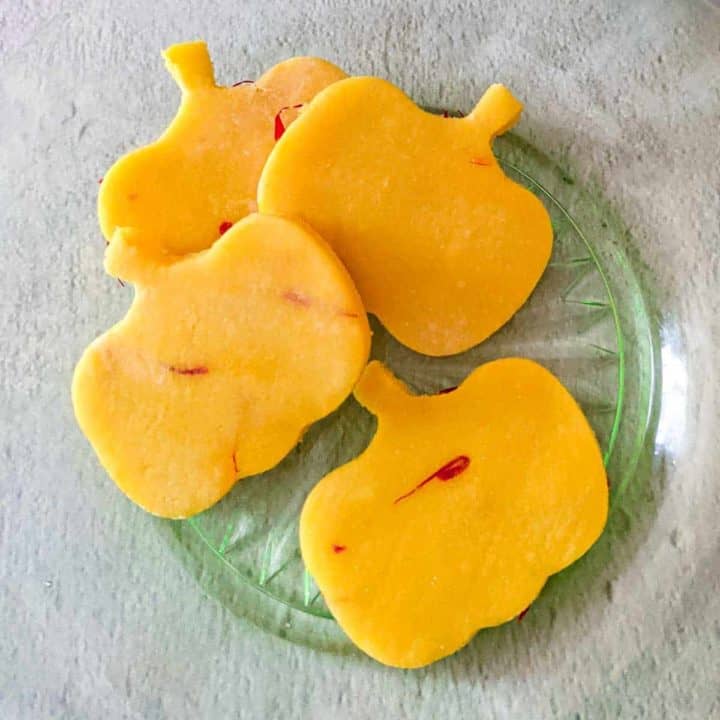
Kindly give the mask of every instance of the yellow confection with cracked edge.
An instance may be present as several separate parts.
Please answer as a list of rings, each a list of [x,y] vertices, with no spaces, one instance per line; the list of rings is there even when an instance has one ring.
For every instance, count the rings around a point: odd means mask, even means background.
[[[358,647],[382,663],[403,668],[418,668],[457,651],[480,629],[501,624],[517,616],[535,600],[548,577],[571,564],[591,547],[603,530],[608,512],[607,481],[600,449],[587,420],[570,394],[550,372],[531,360],[503,359],[480,366],[453,393],[414,397],[381,363],[371,362],[354,390],[358,401],[378,416],[377,433],[366,450],[356,459],[330,473],[310,492],[301,514],[300,539],[303,559],[336,620]]]
[[[335,83],[318,94],[274,148],[263,171],[257,193],[260,211],[305,219],[333,246],[355,281],[368,311],[376,314],[393,336],[412,349],[433,356],[452,355],[476,345],[508,321],[527,299],[548,263],[552,247],[552,229],[547,210],[531,192],[506,177],[492,152],[491,141],[517,122],[522,106],[503,85],[491,86],[468,117],[446,118],[420,110],[398,87],[376,77],[354,77]]]
[[[89,345],[75,369],[72,392],[76,417],[106,470],[127,496],[154,515],[175,518],[189,517],[209,507],[229,491],[238,479],[271,469],[294,447],[308,425],[330,413],[346,399],[367,361],[370,343],[368,323],[361,301],[347,272],[323,240],[309,228],[282,218],[253,214],[242,220],[206,251],[179,259],[160,256],[147,263],[145,237],[134,230],[117,230],[106,252],[107,272],[136,283],[134,302],[124,319]]]
[[[121,158],[106,174],[101,184],[98,205],[101,228],[106,239],[110,241],[116,228],[133,227],[141,231],[150,254],[161,252],[177,255],[206,249],[233,223],[256,210],[256,187],[265,161],[275,142],[275,117],[281,118],[283,125],[290,124],[298,112],[296,105],[308,102],[320,90],[347,75],[328,61],[310,57],[291,58],[273,67],[256,82],[230,87],[217,87],[207,47],[204,42],[190,42],[171,46],[164,53],[166,65],[182,91],[182,100],[176,116],[158,140]]]

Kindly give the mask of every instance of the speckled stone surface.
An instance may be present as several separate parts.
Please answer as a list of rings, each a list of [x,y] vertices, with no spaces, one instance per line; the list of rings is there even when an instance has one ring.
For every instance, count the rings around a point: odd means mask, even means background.
[[[710,2],[472,2],[312,1],[79,2],[13,0],[0,6],[0,242],[2,250],[0,424],[0,717],[6,720],[125,718],[148,720],[191,718],[715,718],[720,717],[720,444],[718,438],[720,373],[713,348],[720,344],[720,323],[715,312],[720,296],[720,13]],[[283,640],[246,624],[206,597],[170,554],[143,514],[120,496],[99,467],[73,420],[68,391],[72,368],[85,343],[123,314],[130,294],[102,273],[103,244],[94,215],[97,181],[118,153],[155,137],[175,111],[176,90],[163,72],[158,51],[172,41],[207,38],[223,82],[252,77],[281,58],[304,52],[326,56],[352,73],[377,73],[396,82],[422,104],[467,108],[490,81],[505,81],[527,104],[519,132],[566,165],[578,181],[598,185],[629,228],[629,244],[662,328],[663,404],[656,449],[608,565],[597,568],[597,583],[563,588],[572,597],[550,619],[482,633],[464,652],[420,672],[402,672],[382,667],[358,655],[331,655]],[[512,642],[492,642],[499,632],[511,634]]]

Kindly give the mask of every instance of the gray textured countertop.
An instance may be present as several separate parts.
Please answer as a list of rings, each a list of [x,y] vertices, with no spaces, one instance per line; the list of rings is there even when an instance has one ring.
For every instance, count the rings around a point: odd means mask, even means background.
[[[717,529],[720,514],[719,373],[715,352],[720,336],[717,312],[720,265],[720,13],[705,2],[461,2],[407,3],[358,1],[264,2],[51,2],[16,0],[1,7],[0,238],[2,245],[1,499],[0,528],[0,715],[3,719],[84,718],[497,718],[720,718],[720,545]],[[122,315],[131,295],[102,273],[103,244],[94,215],[97,181],[118,153],[155,137],[175,111],[176,90],[163,71],[158,51],[169,43],[198,37],[208,40],[222,83],[253,76],[283,57],[304,53],[326,56],[352,73],[379,74],[396,82],[423,105],[468,108],[491,80],[506,82],[527,104],[519,132],[571,168],[577,180],[600,186],[629,229],[632,254],[655,304],[665,341],[661,445],[617,553],[604,592],[594,590],[546,631],[529,624],[514,629],[513,651],[496,654],[482,636],[455,657],[416,673],[390,670],[358,656],[338,656],[295,645],[252,627],[207,598],[169,553],[143,514],[122,498],[102,472],[73,420],[68,391],[72,369],[84,344]]]

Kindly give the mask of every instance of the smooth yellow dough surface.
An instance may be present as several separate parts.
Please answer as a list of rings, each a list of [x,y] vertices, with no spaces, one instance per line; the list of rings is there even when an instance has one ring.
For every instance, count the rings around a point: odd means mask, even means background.
[[[300,538],[303,558],[338,623],[361,649],[384,664],[407,668],[419,667],[449,655],[467,643],[480,628],[497,625],[518,616],[535,599],[549,576],[568,566],[587,551],[604,529],[608,506],[608,490],[602,455],[589,424],[570,394],[553,375],[533,361],[507,358],[480,366],[453,393],[415,397],[377,361],[370,364],[357,385],[355,395],[378,419],[377,434],[360,457],[330,473],[310,492],[301,515]]]
[[[215,84],[212,64],[204,42],[192,42],[172,46],[164,52],[167,67],[182,91],[182,99],[177,114],[163,135],[156,141],[123,157],[112,166],[101,183],[98,205],[101,228],[107,240],[111,239],[116,228],[131,227],[140,231],[148,244],[152,243],[151,253],[164,252],[178,255],[208,248],[222,233],[223,229],[256,210],[256,190],[262,167],[275,142],[275,117],[282,108],[308,102],[319,90],[347,75],[328,61],[310,57],[291,58],[273,67],[256,82],[221,88]],[[290,124],[299,110],[290,107],[279,115],[284,125]]]
[[[356,76],[336,83],[319,93],[273,149],[261,177],[257,195],[260,211],[304,218],[333,246],[354,279],[368,311],[376,314],[394,337],[416,351],[435,356],[451,355],[474,346],[507,322],[531,294],[549,259],[552,246],[552,226],[544,206],[534,195],[505,176],[491,151],[492,138],[513,126],[523,106],[501,85],[491,86],[468,117],[446,118],[420,110],[402,91],[382,79]]]
[[[124,319],[89,345],[75,369],[72,392],[76,418],[110,476],[132,500],[155,515],[178,518],[194,515],[218,501],[239,479],[272,468],[293,448],[307,426],[337,408],[350,393],[367,360],[370,338],[366,315],[351,279],[329,247],[310,229],[285,219],[254,214],[240,221],[207,251],[164,263],[148,264],[143,257],[144,238],[131,230],[117,230],[107,250],[106,265],[109,273],[136,282],[134,302]]]

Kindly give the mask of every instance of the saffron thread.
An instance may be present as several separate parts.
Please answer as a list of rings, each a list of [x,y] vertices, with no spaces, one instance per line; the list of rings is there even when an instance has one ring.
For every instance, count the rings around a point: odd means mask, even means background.
[[[171,365],[169,368],[170,371],[177,374],[190,376],[207,374],[209,371],[206,366],[197,366],[186,368],[179,367]]]
[[[298,305],[305,307],[309,307],[311,304],[311,300],[305,296],[293,290],[287,290],[282,294],[283,299],[287,300]]]
[[[470,463],[470,458],[464,455],[460,455],[451,460],[426,478],[413,489],[395,499],[394,504],[406,499],[435,479],[445,482],[459,475],[466,470]]]
[[[304,103],[301,103],[290,106],[286,106],[282,108],[276,113],[274,121],[274,138],[276,141],[280,139],[284,133],[286,129],[286,127],[282,120],[281,116],[284,111],[290,109],[298,109],[303,107]]]

